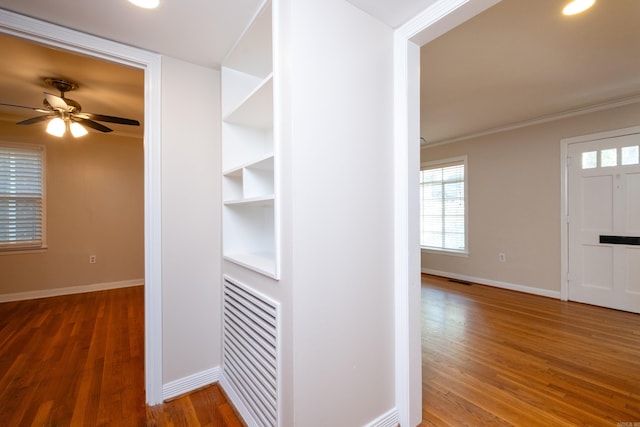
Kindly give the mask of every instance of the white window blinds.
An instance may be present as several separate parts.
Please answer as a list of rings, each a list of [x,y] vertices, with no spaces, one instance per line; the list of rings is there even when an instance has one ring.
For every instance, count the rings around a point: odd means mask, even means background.
[[[465,160],[458,160],[436,165],[424,166],[420,173],[421,219],[421,246],[426,248],[462,252],[466,252],[466,220],[465,191]]]
[[[43,216],[44,206],[44,184],[43,180],[44,166],[44,147],[32,146],[24,147],[0,146],[0,250],[39,248],[44,246],[44,220]]]

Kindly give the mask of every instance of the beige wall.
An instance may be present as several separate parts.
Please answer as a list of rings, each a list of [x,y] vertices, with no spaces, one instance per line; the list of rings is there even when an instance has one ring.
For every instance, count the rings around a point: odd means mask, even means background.
[[[34,142],[46,145],[47,223],[48,249],[32,253],[0,254],[0,295],[39,291],[44,292],[60,288],[135,280],[144,281],[144,220],[143,147],[141,139],[93,132],[83,138],[75,140],[71,137],[60,139],[47,135],[42,126],[42,139]],[[0,122],[0,140],[9,142],[34,143],[29,134],[30,129],[7,122]],[[97,263],[90,264],[88,255],[96,255]]]
[[[421,162],[468,154],[469,257],[441,255],[422,251],[422,271],[436,271],[455,276],[464,276],[481,281],[535,288],[549,295],[560,291],[561,258],[560,245],[561,186],[560,181],[560,142],[563,138],[640,125],[640,103],[627,106],[445,145],[421,149]],[[497,256],[501,252],[506,253],[506,263],[500,263]]]

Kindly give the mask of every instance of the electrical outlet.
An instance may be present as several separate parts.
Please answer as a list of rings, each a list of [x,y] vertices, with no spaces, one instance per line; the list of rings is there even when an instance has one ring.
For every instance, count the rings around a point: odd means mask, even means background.
[[[96,262],[96,255],[90,255],[89,258],[89,263],[91,264],[95,264]]]
[[[499,252],[499,262],[503,263],[506,262],[506,257],[505,253],[501,252],[500,254]]]

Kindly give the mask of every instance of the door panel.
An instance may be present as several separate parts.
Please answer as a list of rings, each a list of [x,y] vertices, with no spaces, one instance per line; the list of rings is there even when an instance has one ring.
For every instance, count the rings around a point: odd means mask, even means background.
[[[582,286],[610,291],[612,290],[613,280],[613,264],[614,258],[612,248],[600,246],[583,244],[582,246],[583,268],[582,272],[583,281]]]
[[[628,274],[627,278],[628,292],[633,293],[640,294],[640,248],[627,248],[626,252],[628,269],[627,274]]]
[[[582,183],[582,187],[583,201],[582,205],[583,219],[583,230],[611,230],[613,226],[613,201],[612,178],[609,174],[604,176],[588,176],[583,178]]]
[[[626,174],[626,192],[625,196],[626,210],[626,221],[628,230],[636,235],[640,235],[640,173]]]
[[[640,236],[640,162],[637,155],[640,145],[640,134],[636,134],[592,141],[570,144],[568,148],[569,164],[568,168],[569,258],[569,300],[640,313],[640,246],[630,245],[628,240],[613,238],[601,238],[601,236],[621,236],[625,237]]]

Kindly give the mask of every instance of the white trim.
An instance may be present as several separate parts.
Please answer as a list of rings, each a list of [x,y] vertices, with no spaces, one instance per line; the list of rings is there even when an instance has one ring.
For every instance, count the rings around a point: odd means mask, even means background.
[[[632,127],[566,138],[560,140],[561,169],[561,207],[560,224],[561,246],[561,276],[560,280],[561,286],[560,297],[563,301],[567,301],[569,296],[569,284],[568,280],[569,268],[569,251],[568,214],[568,148],[570,144],[611,138],[640,133],[640,125]]]
[[[437,167],[444,167],[457,165],[462,164],[466,166],[468,162],[468,155],[459,155],[461,156],[456,156],[442,159],[438,160],[433,160],[421,162],[420,165],[421,170],[426,169]]]
[[[557,299],[561,299],[561,293],[558,291],[543,289],[525,285],[516,284],[471,276],[425,268],[422,268],[422,273],[434,275],[452,279],[461,280],[478,284],[530,294]]]
[[[560,298],[564,301],[568,300],[568,249],[568,187],[567,172],[568,150],[568,142],[563,139],[560,144],[561,168],[560,174],[561,182],[561,199],[560,204],[561,208],[560,215],[560,235],[561,239],[560,246],[561,269],[560,288]]]
[[[386,413],[377,418],[369,423],[366,424],[365,427],[394,427],[398,426],[399,422],[399,415],[397,409],[393,408]]]
[[[451,256],[463,258],[468,258],[471,254],[467,251],[456,251],[440,249],[433,248],[429,247],[421,246],[421,253],[429,253],[433,254]]]
[[[395,400],[401,426],[417,425],[417,421],[421,416],[421,366],[411,362],[421,358],[416,352],[415,344],[421,339],[417,334],[420,330],[419,325],[412,325],[413,314],[419,309],[414,298],[417,290],[417,269],[416,260],[411,258],[413,237],[419,237],[418,217],[412,218],[411,213],[417,210],[416,206],[410,206],[410,189],[417,205],[418,201],[417,188],[413,188],[411,184],[410,172],[412,168],[410,150],[414,148],[413,140],[419,138],[417,126],[409,126],[409,50],[413,50],[414,66],[417,46],[409,42],[405,35],[396,31],[394,38],[394,216],[394,261],[395,339]],[[418,187],[419,153],[415,163],[415,186]],[[416,243],[416,250],[419,246],[419,239]]]
[[[193,391],[220,381],[221,367],[215,367],[164,384],[162,392],[163,400],[167,400]]]
[[[584,135],[566,138],[562,139],[560,143],[569,145],[568,144],[585,142],[618,137],[637,134],[640,133],[640,125],[631,127],[607,131]]]
[[[418,209],[418,180],[420,139],[419,132],[419,74],[420,52],[418,48],[500,1],[498,0],[440,0],[394,31],[394,209],[394,275],[395,323],[395,396],[400,425],[404,427],[417,425],[422,422],[420,308],[420,259]]]
[[[145,371],[146,402],[151,405],[161,403],[162,389],[162,313],[161,298],[162,294],[161,265],[161,206],[160,201],[161,171],[161,55],[128,46],[41,21],[0,9],[0,32],[85,55],[127,65],[144,70],[145,97],[144,140],[145,184],[145,309]]]
[[[59,288],[22,292],[0,295],[0,303],[15,301],[19,301],[60,296],[99,291],[116,289],[129,287],[140,286],[144,286],[144,279],[136,279],[134,280],[130,280],[111,282],[100,283]]]

